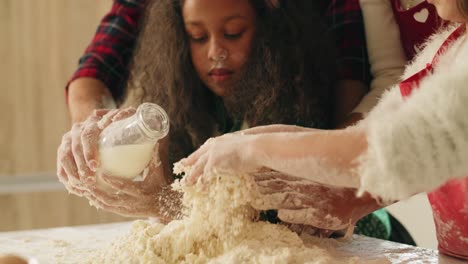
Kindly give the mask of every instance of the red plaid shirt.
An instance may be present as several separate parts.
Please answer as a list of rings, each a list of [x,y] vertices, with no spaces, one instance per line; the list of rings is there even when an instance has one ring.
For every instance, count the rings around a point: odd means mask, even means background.
[[[365,40],[365,32],[362,15],[360,7],[359,0],[322,0],[323,3],[329,3],[325,13],[325,19],[336,41],[338,56],[338,71],[340,79],[360,80],[367,84],[370,80],[370,76],[369,65]]]
[[[122,98],[128,74],[127,67],[130,61],[138,33],[139,20],[143,12],[145,0],[114,0],[111,11],[103,18],[91,43],[80,60],[78,69],[71,78],[69,82],[81,77],[91,77],[101,80],[110,90],[114,98],[118,101]],[[360,80],[367,82],[369,78],[369,68],[367,59],[363,21],[359,4],[359,0],[320,0],[319,4],[325,13],[325,18],[336,39],[339,56],[339,78]]]
[[[78,68],[67,84],[80,77],[88,77],[95,78],[102,81],[110,90],[114,98],[118,100],[122,98],[128,73],[127,67],[131,59],[135,44],[139,31],[139,20],[143,13],[145,4],[145,0],[114,0],[112,8],[101,21],[99,26],[93,39],[85,51],[84,55],[80,58]]]

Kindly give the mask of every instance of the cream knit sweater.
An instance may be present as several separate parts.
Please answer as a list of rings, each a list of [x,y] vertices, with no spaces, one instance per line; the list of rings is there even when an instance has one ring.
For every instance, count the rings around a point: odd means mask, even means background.
[[[391,90],[385,93],[379,103],[369,114],[365,121],[359,124],[367,129],[369,146],[368,151],[361,159],[361,164],[358,170],[361,177],[361,192],[366,191],[387,201],[407,198],[416,193],[433,190],[451,178],[464,177],[468,174],[468,42],[464,41],[465,37],[461,37],[452,44],[439,58],[439,63],[435,65],[434,73],[423,80],[419,88],[413,91],[410,97],[402,98],[398,86],[394,86]],[[424,49],[406,69],[403,80],[425,67],[426,63],[431,62],[436,52],[447,37],[454,29],[453,27],[433,36],[426,44]]]

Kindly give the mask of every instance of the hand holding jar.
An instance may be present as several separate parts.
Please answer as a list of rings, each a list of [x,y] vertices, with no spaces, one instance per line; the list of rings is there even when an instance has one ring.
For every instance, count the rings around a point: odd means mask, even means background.
[[[119,110],[97,110],[84,122],[75,124],[69,133],[64,135],[58,151],[58,175],[60,180],[71,193],[87,197],[94,206],[123,215],[134,216],[159,216],[158,212],[152,212],[151,208],[163,188],[168,185],[170,181],[167,170],[160,160],[160,154],[167,145],[164,139],[169,131],[169,121],[164,110],[155,104],[144,103],[137,110],[130,108]]]

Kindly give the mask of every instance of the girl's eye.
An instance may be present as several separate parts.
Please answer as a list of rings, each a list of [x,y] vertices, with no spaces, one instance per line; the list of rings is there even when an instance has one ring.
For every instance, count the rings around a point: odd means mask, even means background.
[[[207,38],[206,36],[193,36],[189,35],[190,40],[194,42],[200,43],[204,42]]]
[[[241,38],[242,32],[239,32],[241,33],[231,34],[226,33],[224,34],[225,38],[230,39],[238,39],[240,36]]]

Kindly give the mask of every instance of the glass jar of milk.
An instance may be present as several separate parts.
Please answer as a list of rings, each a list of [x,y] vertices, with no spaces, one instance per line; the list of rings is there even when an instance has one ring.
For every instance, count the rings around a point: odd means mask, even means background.
[[[167,135],[169,130],[169,119],[165,111],[158,105],[151,103],[143,103],[137,109],[135,114],[125,119],[117,121],[111,124],[103,130],[100,136],[100,150],[101,172],[107,175],[129,179],[133,179],[141,174],[152,158],[153,150],[156,142]]]

